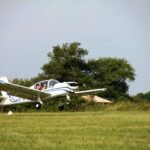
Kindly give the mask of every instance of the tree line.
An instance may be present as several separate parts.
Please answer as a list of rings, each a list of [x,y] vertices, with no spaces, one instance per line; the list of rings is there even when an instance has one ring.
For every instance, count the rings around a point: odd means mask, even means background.
[[[129,88],[129,84],[135,80],[135,70],[127,60],[123,58],[100,57],[93,59],[87,59],[88,54],[88,50],[81,47],[81,43],[75,42],[71,43],[65,43],[62,45],[57,45],[52,48],[52,51],[48,52],[47,57],[48,55],[48,62],[41,67],[42,72],[37,75],[37,76],[30,79],[14,79],[13,82],[14,83],[26,86],[30,86],[34,84],[39,81],[44,80],[51,79],[55,79],[61,82],[66,81],[76,81],[78,82],[80,86],[80,90],[95,88],[107,88],[107,91],[104,92],[99,94],[99,96],[106,98],[113,101],[123,100],[127,99],[128,100],[132,100],[136,97],[131,97],[128,92]],[[148,95],[139,94],[136,98],[138,97],[145,97],[150,99],[149,94]],[[49,105],[51,104],[46,104]]]

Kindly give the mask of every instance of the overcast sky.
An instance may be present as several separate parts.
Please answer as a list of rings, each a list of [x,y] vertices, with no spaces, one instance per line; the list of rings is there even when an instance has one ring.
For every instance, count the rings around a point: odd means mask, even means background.
[[[76,41],[77,42],[81,42],[81,47],[86,48],[89,52],[88,58],[111,57],[126,58],[136,71],[136,80],[130,84],[130,94],[135,94],[139,92],[146,92],[150,91],[150,23],[150,0],[0,0],[0,76],[6,76],[12,79],[17,77],[22,78],[28,78],[36,76],[41,71],[40,69],[43,64],[48,62],[47,53],[52,50],[52,46],[61,45],[66,42],[68,43]]]

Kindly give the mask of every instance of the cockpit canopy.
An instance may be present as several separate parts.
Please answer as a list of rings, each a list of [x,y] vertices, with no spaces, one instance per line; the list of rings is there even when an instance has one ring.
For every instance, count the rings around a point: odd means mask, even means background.
[[[56,80],[53,79],[49,80],[48,86],[49,84],[48,88],[49,86],[49,88],[54,86],[55,84],[60,83]]]
[[[43,90],[45,89],[54,87],[55,84],[60,83],[56,80],[52,79],[48,80],[41,81],[39,82],[34,85],[34,89]]]

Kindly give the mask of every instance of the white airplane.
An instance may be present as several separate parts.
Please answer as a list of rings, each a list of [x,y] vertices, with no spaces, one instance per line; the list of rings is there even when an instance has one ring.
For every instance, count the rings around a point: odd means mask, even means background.
[[[70,95],[92,94],[95,94],[106,90],[106,88],[97,89],[82,91],[77,91],[78,87],[78,86],[77,82],[63,82],[61,83],[56,80],[53,79],[41,81],[37,83],[30,87],[27,87],[15,84],[10,83],[6,77],[1,77],[0,80],[0,89],[2,96],[0,96],[0,105],[4,106],[9,105],[27,103],[33,103],[37,104],[35,106],[37,109],[40,108],[44,101],[52,100],[54,98],[59,97],[66,96],[66,97],[69,103],[70,99]],[[64,106],[65,105],[60,105],[58,109],[63,110]]]

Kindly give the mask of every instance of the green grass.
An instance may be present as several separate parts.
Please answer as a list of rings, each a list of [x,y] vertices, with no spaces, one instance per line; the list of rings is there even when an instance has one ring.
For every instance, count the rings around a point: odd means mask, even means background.
[[[98,149],[107,150],[146,150],[150,149],[150,112],[134,111],[136,112],[105,112],[107,111],[102,112],[74,112],[52,113],[16,113],[12,116],[8,116],[5,114],[0,114],[0,150],[33,150],[31,149],[40,150],[75,150],[100,150]]]

